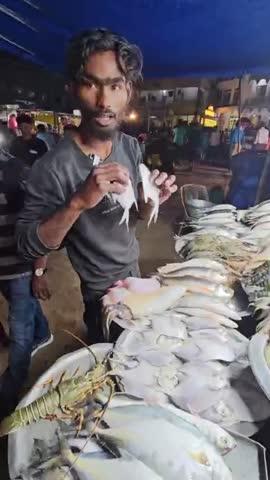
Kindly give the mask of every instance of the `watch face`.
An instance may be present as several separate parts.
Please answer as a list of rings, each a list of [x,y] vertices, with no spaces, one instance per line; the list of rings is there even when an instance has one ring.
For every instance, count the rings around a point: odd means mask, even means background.
[[[37,277],[41,277],[43,275],[44,271],[44,270],[43,268],[39,268],[35,270],[35,274]]]

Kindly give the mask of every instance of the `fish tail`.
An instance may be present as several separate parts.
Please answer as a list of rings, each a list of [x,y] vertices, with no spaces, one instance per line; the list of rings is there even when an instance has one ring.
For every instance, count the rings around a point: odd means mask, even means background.
[[[158,216],[158,208],[154,207],[151,212],[151,213],[148,223],[148,228],[152,222],[152,220],[155,224],[156,223]]]
[[[127,208],[125,208],[121,219],[119,223],[119,225],[121,225],[125,222],[128,228],[129,218],[129,209]]]

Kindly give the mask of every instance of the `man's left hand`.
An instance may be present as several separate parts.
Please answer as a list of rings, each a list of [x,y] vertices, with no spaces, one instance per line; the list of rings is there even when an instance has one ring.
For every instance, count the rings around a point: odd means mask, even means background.
[[[171,195],[177,191],[177,185],[175,184],[176,180],[176,176],[174,175],[170,175],[170,176],[166,173],[165,172],[161,172],[158,170],[154,170],[152,173],[152,178],[154,181],[155,185],[159,188],[160,192],[160,196],[159,197],[160,201],[160,205],[167,201],[171,196]]]
[[[40,277],[33,275],[32,282],[32,290],[33,294],[37,299],[45,301],[50,299],[51,297],[51,293],[49,289],[47,280],[46,275],[47,274],[45,274]]]

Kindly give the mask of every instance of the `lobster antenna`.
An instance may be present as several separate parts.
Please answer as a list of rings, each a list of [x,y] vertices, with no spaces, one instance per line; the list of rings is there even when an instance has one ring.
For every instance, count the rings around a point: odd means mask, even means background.
[[[62,329],[62,331],[63,331],[71,336],[81,343],[90,353],[93,357],[95,361],[95,364],[99,363],[98,362],[97,358],[93,350],[79,337],[70,331],[66,329]]]
[[[79,459],[82,453],[89,442],[95,433],[95,432],[102,420],[109,406],[111,400],[114,394],[114,386],[112,382],[111,381],[109,382],[110,392],[107,401],[102,410],[101,414],[96,419],[87,439],[81,449],[81,452],[78,453],[73,461],[70,466],[68,472],[66,472],[64,478],[66,478],[69,473],[73,468],[76,463]],[[112,452],[111,452],[114,457],[116,455]]]

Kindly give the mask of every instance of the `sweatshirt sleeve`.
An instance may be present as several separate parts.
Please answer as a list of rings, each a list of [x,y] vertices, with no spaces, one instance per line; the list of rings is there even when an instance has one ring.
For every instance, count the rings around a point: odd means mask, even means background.
[[[31,260],[48,254],[52,249],[45,245],[40,239],[38,235],[38,228],[39,224],[54,213],[54,212],[65,205],[65,198],[61,184],[56,174],[50,166],[50,164],[41,159],[36,162],[32,168],[25,190],[25,196],[24,207],[18,217],[16,228],[16,232],[18,252],[24,259]]]

